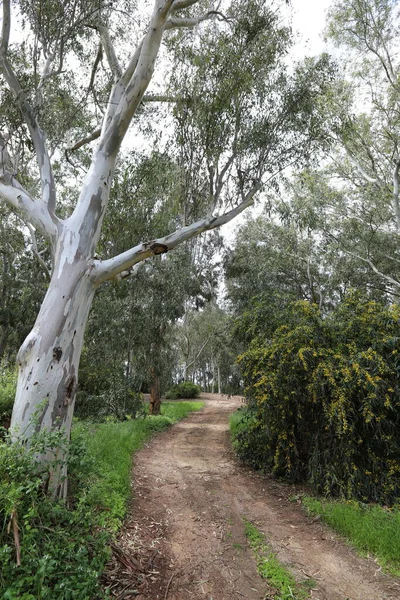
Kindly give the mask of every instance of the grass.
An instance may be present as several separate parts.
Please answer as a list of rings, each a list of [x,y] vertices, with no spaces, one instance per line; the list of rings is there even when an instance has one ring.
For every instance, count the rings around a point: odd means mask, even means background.
[[[287,570],[278,560],[267,543],[264,535],[249,521],[245,519],[244,521],[246,537],[250,546],[256,555],[257,561],[257,568],[259,573],[263,579],[267,580],[268,584],[276,590],[275,600],[305,600],[310,597],[308,590],[314,586],[315,582],[310,579],[301,584],[297,583],[293,576]]]
[[[174,422],[176,422],[184,418],[191,412],[200,410],[204,406],[204,402],[198,401],[188,401],[170,402],[166,401],[161,403],[161,414],[169,418]]]
[[[110,529],[117,529],[125,515],[127,501],[130,491],[130,486],[132,459],[132,454],[143,446],[153,434],[166,428],[187,416],[190,412],[200,410],[204,403],[200,402],[164,402],[162,406],[162,416],[149,416],[144,419],[140,419],[117,422],[96,423],[84,421],[79,421],[74,424],[72,435],[73,441],[82,443],[86,448],[91,468],[88,477],[85,501],[94,507],[98,511],[101,524]]]
[[[373,554],[377,559],[380,565],[387,571],[400,577],[400,512],[398,508],[389,510],[377,505],[366,505],[351,501],[336,501],[320,500],[307,496],[303,498],[303,503],[311,514],[320,516],[322,520],[342,535],[359,551],[364,554]]]
[[[156,432],[166,428],[192,411],[201,408],[202,404],[195,402],[165,403],[162,416],[119,422],[113,420],[103,423],[76,421],[74,425],[68,460],[69,480],[69,502],[53,500],[45,494],[43,483],[36,464],[37,448],[53,448],[67,442],[60,432],[43,432],[36,441],[36,445],[27,450],[16,444],[11,444],[9,438],[0,441],[0,597],[10,600],[70,600],[74,598],[85,600],[110,597],[101,591],[99,579],[110,554],[108,546],[111,533],[119,528],[125,515],[130,489],[132,455]]]

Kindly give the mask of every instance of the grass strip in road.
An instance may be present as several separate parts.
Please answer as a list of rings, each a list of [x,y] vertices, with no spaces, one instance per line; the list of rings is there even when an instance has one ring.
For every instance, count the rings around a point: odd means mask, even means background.
[[[312,497],[306,496],[301,500],[311,515],[317,515],[332,528],[344,536],[348,542],[364,555],[370,554],[374,555],[382,567],[387,571],[400,577],[400,513],[399,508],[389,509],[376,505],[367,505],[352,501],[343,501],[321,500]]]
[[[315,584],[314,580],[308,579],[302,583],[298,583],[285,567],[279,561],[276,556],[271,550],[267,542],[263,533],[259,531],[256,526],[246,519],[244,519],[245,533],[249,545],[252,549],[257,559],[257,568],[261,577],[267,581],[270,586],[276,590],[273,600],[305,600],[310,597],[309,591]]]

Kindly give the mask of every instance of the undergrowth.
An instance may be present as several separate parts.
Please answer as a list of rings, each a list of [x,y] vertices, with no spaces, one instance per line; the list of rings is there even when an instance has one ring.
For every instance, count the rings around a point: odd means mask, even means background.
[[[129,490],[132,453],[142,446],[154,432],[164,429],[190,412],[201,408],[202,403],[165,403],[162,416],[119,422],[94,423],[75,422],[68,457],[69,483],[69,498],[67,502],[50,500],[43,484],[45,474],[36,459],[38,453],[65,443],[60,432],[40,434],[34,439],[30,450],[11,443],[7,437],[0,444],[0,597],[6,600],[92,600],[106,597],[99,589],[99,578],[109,557],[108,542],[110,536],[121,524],[125,514]]]
[[[303,503],[311,514],[318,515],[330,526],[345,537],[354,547],[364,554],[373,554],[384,569],[400,577],[400,512],[398,508],[389,510],[377,505],[369,505],[348,501],[336,501],[320,500],[308,496],[303,498]]]
[[[295,579],[279,561],[269,547],[263,534],[249,521],[244,518],[245,534],[249,545],[255,553],[257,561],[257,569],[262,578],[266,580],[270,586],[276,590],[274,597],[275,600],[306,600],[309,596],[308,590],[314,585],[314,581],[309,579],[301,584],[297,583]]]

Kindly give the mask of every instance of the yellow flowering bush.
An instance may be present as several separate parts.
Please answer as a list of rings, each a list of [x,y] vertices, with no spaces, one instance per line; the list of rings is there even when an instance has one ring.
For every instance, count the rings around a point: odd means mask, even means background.
[[[277,329],[270,339],[255,338],[245,353],[239,359],[246,383],[249,416],[247,428],[242,429],[234,444],[240,456],[252,465],[293,481],[307,481],[319,492],[367,501],[376,501],[392,504],[400,498],[400,438],[398,433],[400,418],[400,341],[399,332],[400,310],[398,306],[386,307],[374,302],[363,300],[356,294],[352,294],[325,319],[316,306],[303,301],[291,305],[284,318],[285,325]]]

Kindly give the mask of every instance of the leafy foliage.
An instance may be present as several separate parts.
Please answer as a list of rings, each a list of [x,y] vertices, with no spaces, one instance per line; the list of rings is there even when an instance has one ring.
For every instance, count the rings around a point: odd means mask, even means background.
[[[400,415],[399,364],[400,340],[398,333],[400,310],[398,306],[387,308],[375,302],[364,300],[353,294],[324,320],[317,307],[306,302],[292,304],[284,315],[286,325],[277,328],[270,341],[260,336],[240,358],[246,382],[249,401],[249,422],[245,430],[238,433],[236,444],[240,456],[258,468],[267,469],[292,481],[307,479],[318,492],[390,504],[397,501],[400,495],[400,449],[397,433]]]
[[[29,450],[15,443],[11,444],[9,439],[0,444],[0,554],[2,567],[0,573],[0,589],[4,598],[29,600],[38,599],[49,600],[55,597],[65,600],[77,597],[88,600],[93,597],[98,587],[98,578],[108,555],[105,543],[107,534],[98,532],[95,536],[93,529],[96,521],[89,505],[79,501],[72,511],[62,501],[52,501],[47,494],[43,481],[44,474],[37,457],[43,451],[66,443],[61,438],[62,434],[45,433],[36,436]],[[77,446],[70,451],[70,465],[73,478],[89,472],[90,467]]]
[[[45,487],[46,471],[38,461],[38,455],[46,450],[66,445],[62,432],[36,434],[29,449],[16,443],[12,444],[8,436],[0,445],[0,596],[9,600],[71,600],[75,598],[82,600],[104,597],[99,586],[99,578],[109,555],[107,544],[111,532],[121,525],[130,491],[132,453],[138,449],[156,432],[164,429],[194,410],[200,410],[202,402],[181,402],[177,404],[165,403],[162,416],[126,421],[122,423],[112,422],[105,423],[77,422],[73,428],[72,441],[68,451],[69,491],[68,502],[49,499]]]
[[[16,373],[14,369],[7,368],[5,364],[0,362],[0,424],[9,418],[10,418],[14,402],[16,386]]]
[[[190,399],[191,398],[195,398],[199,396],[201,391],[201,387],[189,381],[185,381],[178,384],[173,385],[167,393],[166,395],[167,399],[171,399],[172,400],[182,398]]]

